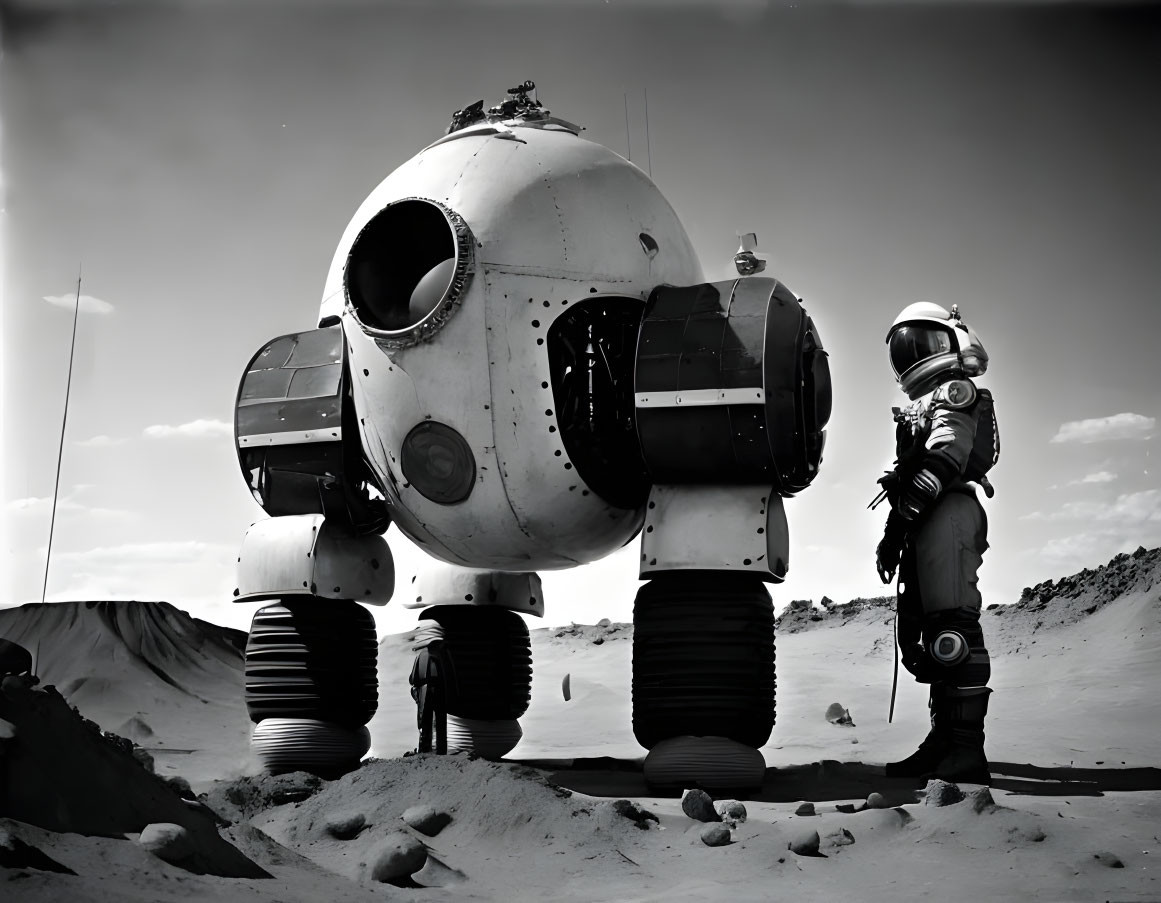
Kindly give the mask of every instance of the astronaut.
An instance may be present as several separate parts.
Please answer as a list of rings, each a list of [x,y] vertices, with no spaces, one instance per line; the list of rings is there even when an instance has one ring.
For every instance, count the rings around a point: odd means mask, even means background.
[[[893,408],[897,425],[895,467],[878,481],[884,489],[873,505],[886,498],[891,508],[875,562],[881,580],[888,584],[899,571],[896,629],[902,663],[918,682],[930,685],[931,730],[916,752],[901,761],[886,764],[888,777],[936,777],[950,781],[990,783],[989,767],[984,751],[984,725],[989,695],[990,661],[979,622],[982,601],[976,578],[987,544],[987,517],[975,493],[977,485],[990,498],[994,493],[986,475],[999,458],[999,440],[991,393],[971,381],[987,370],[988,356],[975,332],[962,320],[955,305],[950,312],[935,303],[923,302],[907,306],[892,324],[886,339],[895,377],[912,402],[906,409]]]

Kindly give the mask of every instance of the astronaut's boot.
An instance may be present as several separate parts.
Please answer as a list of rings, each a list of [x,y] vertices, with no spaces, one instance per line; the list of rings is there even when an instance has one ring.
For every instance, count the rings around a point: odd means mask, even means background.
[[[987,712],[990,689],[985,687],[960,688],[946,686],[941,701],[937,703],[936,717],[941,724],[946,725],[946,743],[943,756],[924,776],[948,781],[987,784],[991,783],[989,764],[984,752],[984,722]]]
[[[943,701],[947,688],[943,683],[931,684],[928,703],[930,711],[931,729],[914,753],[902,760],[885,764],[885,773],[887,777],[919,777],[929,773],[937,766],[946,755],[950,745],[950,728],[947,717],[947,705]]]

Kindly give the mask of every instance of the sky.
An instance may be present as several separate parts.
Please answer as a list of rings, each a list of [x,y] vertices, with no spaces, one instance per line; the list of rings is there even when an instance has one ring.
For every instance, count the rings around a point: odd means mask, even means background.
[[[206,619],[245,628],[256,605],[231,605],[235,557],[247,526],[263,516],[240,475],[231,430],[236,385],[249,359],[269,338],[313,327],[327,269],[344,226],[374,185],[444,131],[451,112],[530,78],[547,108],[646,169],[682,219],[710,279],[729,278],[738,232],[755,231],[770,274],[802,296],[831,355],[835,403],[820,477],[786,506],[791,536],[790,576],[772,591],[777,607],[793,600],[885,595],[873,565],[885,509],[865,510],[894,454],[890,406],[906,403],[889,369],[883,337],[897,312],[918,299],[958,305],[992,356],[983,384],[994,392],[1002,442],[980,585],[986,604],[1016,602],[1023,587],[1103,563],[1118,552],[1161,545],[1158,420],[1161,416],[1161,308],[1157,278],[1161,249],[1161,133],[1161,14],[1147,6],[853,3],[827,7],[754,2],[382,3],[156,2],[152,3],[6,2],[0,26],[0,175],[3,181],[3,555],[0,606],[40,600],[60,439],[78,269],[84,276],[47,599],[164,598]],[[631,618],[638,555],[633,547],[578,571],[544,574],[547,624]],[[423,567],[423,555],[393,528],[387,533],[401,574]],[[416,616],[395,603],[374,612],[382,632],[408,629]]]

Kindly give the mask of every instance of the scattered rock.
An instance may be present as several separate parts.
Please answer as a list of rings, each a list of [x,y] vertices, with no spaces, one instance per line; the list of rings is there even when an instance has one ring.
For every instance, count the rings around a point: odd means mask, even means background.
[[[846,726],[855,726],[848,710],[839,703],[835,702],[828,707],[825,714],[826,720],[834,724]]]
[[[597,622],[596,627],[607,628],[611,626],[611,621],[607,618],[602,618]]]
[[[427,859],[427,850],[423,843],[409,834],[402,832],[396,832],[385,837],[371,852],[369,858],[372,862],[370,876],[372,880],[385,883],[394,883],[407,879],[424,867]]]
[[[0,692],[13,702],[26,703],[34,697],[36,692],[35,687],[37,680],[26,674],[9,674],[0,679]]]
[[[429,888],[446,887],[466,882],[468,876],[463,872],[448,865],[429,853],[423,867],[411,875],[411,880],[421,887]]]
[[[1124,868],[1124,864],[1120,858],[1111,852],[1105,851],[1093,852],[1093,859],[1100,864],[1110,868]]]
[[[815,816],[816,814],[815,807],[813,802],[804,802],[799,805],[794,814],[798,816]]]
[[[452,820],[452,816],[446,812],[427,805],[417,805],[409,808],[403,812],[402,817],[403,821],[417,831],[427,836],[433,837],[439,834]]]
[[[6,830],[0,829],[0,868],[11,869],[22,869],[27,868],[72,875],[77,875],[74,871],[50,858],[39,849],[28,844]]]
[[[682,810],[689,817],[702,822],[716,822],[722,819],[716,810],[712,799],[705,791],[698,789],[688,789],[683,792],[682,801]]]
[[[846,814],[853,814],[863,811],[868,808],[866,801],[858,804],[840,804],[836,805],[836,811]]]
[[[591,640],[591,644],[596,645],[602,645],[605,641],[604,637],[597,636],[599,637],[595,637]]]
[[[164,781],[169,788],[180,797],[187,800],[196,800],[197,796],[193,791],[191,786],[188,780],[181,776],[175,775],[163,778]]]
[[[191,857],[194,852],[194,847],[190,839],[187,829],[179,825],[170,823],[155,823],[146,826],[140,834],[137,842],[141,847],[167,863],[178,865]]]
[[[967,793],[965,797],[969,802],[973,811],[979,813],[994,810],[997,806],[988,787],[984,786],[972,790]]]
[[[940,807],[956,804],[964,799],[964,794],[956,784],[937,779],[929,780],[925,791],[925,805]]]
[[[732,838],[730,829],[727,825],[720,823],[708,825],[701,830],[700,836],[703,843],[708,846],[714,847],[727,845],[732,842]]]
[[[820,838],[818,832],[813,830],[808,830],[796,834],[790,841],[787,848],[798,855],[815,856],[819,855]]]
[[[745,805],[739,801],[730,799],[732,800],[720,800],[714,802],[714,809],[723,820],[728,820],[738,823],[742,823],[746,821],[747,817],[747,811]]]
[[[33,668],[32,656],[28,649],[16,643],[0,637],[0,675],[30,673]]]
[[[866,808],[878,809],[887,808],[888,804],[883,796],[877,792],[871,792],[866,799]]]
[[[649,829],[654,825],[659,821],[655,815],[626,799],[618,799],[611,804],[614,812],[633,821],[638,828],[645,830]]]
[[[841,828],[827,835],[826,839],[829,844],[836,846],[843,846],[855,843],[855,839],[852,833],[845,828]]]
[[[346,813],[333,813],[327,816],[324,822],[324,830],[330,836],[340,840],[348,840],[356,837],[366,824],[366,820],[364,814],[360,812],[348,812]]]
[[[133,746],[131,750],[131,755],[145,770],[151,774],[155,774],[155,765],[153,756],[146,750],[137,746]]]

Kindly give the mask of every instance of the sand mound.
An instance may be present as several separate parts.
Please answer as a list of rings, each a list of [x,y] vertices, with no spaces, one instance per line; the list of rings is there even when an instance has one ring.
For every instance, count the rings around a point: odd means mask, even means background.
[[[18,678],[7,677],[0,689],[0,717],[13,726],[14,737],[3,743],[4,786],[3,813],[11,818],[55,832],[118,837],[144,831],[148,826],[161,823],[176,826],[187,840],[182,857],[191,871],[238,877],[266,877],[264,872],[219,837],[212,817],[201,808],[188,805],[162,780],[145,769],[121,743],[102,734],[92,722],[85,721],[54,689],[39,689]]]

